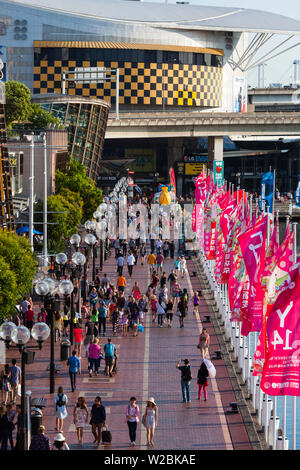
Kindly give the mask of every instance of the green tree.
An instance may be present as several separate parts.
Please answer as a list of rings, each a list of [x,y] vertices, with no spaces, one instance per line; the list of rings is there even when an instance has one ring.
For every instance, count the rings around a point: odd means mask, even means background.
[[[14,121],[23,122],[28,121],[29,115],[32,109],[31,104],[31,99],[30,90],[23,84],[19,82],[15,81],[9,81],[5,83],[6,95],[6,104],[5,108],[6,122],[8,127],[12,127],[12,122]]]
[[[16,298],[18,299],[30,292],[32,284],[32,280],[36,272],[36,261],[31,249],[28,239],[24,237],[19,237],[16,233],[0,230],[0,256],[9,267],[9,270],[14,273],[16,280]],[[1,281],[0,286],[2,287]]]
[[[87,176],[84,166],[77,161],[71,158],[67,170],[63,172],[57,169],[55,176],[55,181],[56,193],[60,194],[67,189],[73,192],[79,193],[80,196],[83,202],[83,216],[81,222],[83,223],[87,220],[92,218],[94,212],[102,201],[102,190],[97,188],[94,181]]]
[[[73,233],[77,232],[77,226],[80,224],[82,216],[82,211],[83,203],[79,195],[66,190],[65,195],[60,194],[52,195],[47,198],[47,208],[49,213],[48,218],[49,225],[48,226],[48,247],[50,251],[64,251],[66,247],[65,244],[65,238],[69,238]],[[38,202],[35,207],[36,212],[42,212],[43,208],[43,202]],[[35,213],[35,221],[42,221],[42,214]]]
[[[22,128],[39,129],[44,129],[51,125],[60,128],[64,127],[59,119],[55,118],[51,113],[41,108],[41,106],[35,103],[31,103],[31,94],[29,88],[17,81],[9,81],[5,83],[6,91],[6,105],[5,110],[7,127],[12,128],[19,128],[22,124]]]
[[[0,322],[4,319],[16,312],[15,307],[18,301],[18,296],[16,275],[10,268],[9,264],[1,257],[0,258],[0,313]]]
[[[41,108],[40,105],[36,104],[37,103],[32,103],[31,106],[31,110],[29,114],[28,119],[30,122],[30,127],[33,129],[42,129],[46,128],[50,126],[54,126],[57,128],[63,128],[63,126],[61,122],[58,118],[56,118],[49,112]]]

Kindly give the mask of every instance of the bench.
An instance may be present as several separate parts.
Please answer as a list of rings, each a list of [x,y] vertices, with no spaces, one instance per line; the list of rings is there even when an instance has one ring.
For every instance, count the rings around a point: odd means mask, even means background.
[[[205,319],[205,320],[202,321],[202,323],[206,323],[210,322],[210,315],[204,315]]]
[[[47,402],[48,400],[44,398],[35,398],[31,399],[31,405],[32,407],[41,408],[45,408],[47,406]]]
[[[57,373],[62,370],[62,365],[60,364],[56,364],[54,365],[55,373]],[[49,363],[46,370],[49,371],[50,371],[50,365]]]
[[[222,354],[220,350],[215,350],[214,353],[215,351],[215,356],[211,359],[217,360],[222,359]]]
[[[238,403],[236,402],[231,402],[229,403],[230,409],[227,409],[226,414],[238,414],[239,412],[238,407]]]

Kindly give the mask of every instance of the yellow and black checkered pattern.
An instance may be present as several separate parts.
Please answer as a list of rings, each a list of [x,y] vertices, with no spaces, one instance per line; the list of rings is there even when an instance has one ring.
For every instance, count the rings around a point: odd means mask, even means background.
[[[119,68],[119,103],[126,105],[162,105],[163,101],[170,106],[184,106],[217,107],[222,106],[222,68],[202,65],[194,65],[170,63],[151,63],[117,62],[97,61],[96,67]],[[50,67],[47,60],[41,60],[40,65],[34,67],[34,93],[62,93],[62,71],[72,71],[76,67],[91,67],[96,65],[90,61],[76,61],[72,60],[66,61],[56,60]],[[103,83],[92,83],[88,84],[67,82],[66,84],[67,94],[72,95],[98,97],[114,105],[116,94],[116,81],[108,81]]]

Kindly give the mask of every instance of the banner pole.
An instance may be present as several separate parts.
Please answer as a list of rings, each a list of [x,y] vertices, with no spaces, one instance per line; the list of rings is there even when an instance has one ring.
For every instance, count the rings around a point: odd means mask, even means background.
[[[276,175],[276,171],[274,168],[273,175],[273,189],[272,206],[272,214],[274,218],[275,208],[275,181]]]
[[[292,400],[292,450],[296,450],[296,440],[297,432],[296,434],[297,428],[297,411],[296,413],[297,407],[297,397],[293,395]],[[293,241],[293,256],[294,264],[296,263],[297,259],[297,222],[292,224],[294,236]]]

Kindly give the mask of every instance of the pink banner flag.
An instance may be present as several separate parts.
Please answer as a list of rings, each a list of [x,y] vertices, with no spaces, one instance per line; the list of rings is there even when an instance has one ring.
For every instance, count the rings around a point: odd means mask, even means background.
[[[266,235],[267,229],[267,215],[262,220],[258,220],[255,225],[241,234],[238,238],[249,278],[250,282],[250,297],[249,304],[248,321],[244,320],[242,327],[242,334],[247,336],[250,331],[260,331],[262,323],[263,313],[263,307],[264,293],[261,284],[261,276],[264,268]]]
[[[291,271],[288,284],[285,290],[280,294],[272,308],[267,319],[266,331],[267,335],[267,347],[266,358],[263,369],[260,387],[266,394],[276,396],[281,395],[300,396],[300,317],[299,313],[300,309],[300,263],[298,262]]]

